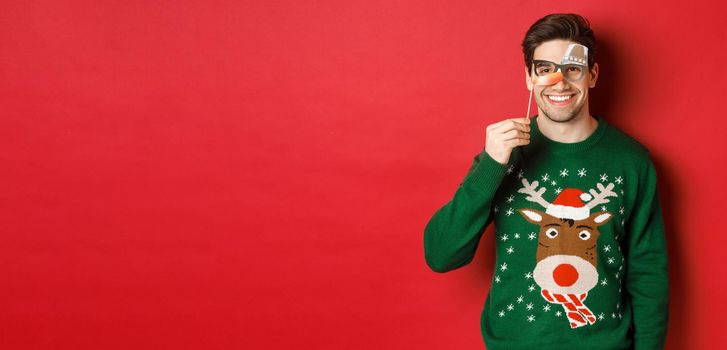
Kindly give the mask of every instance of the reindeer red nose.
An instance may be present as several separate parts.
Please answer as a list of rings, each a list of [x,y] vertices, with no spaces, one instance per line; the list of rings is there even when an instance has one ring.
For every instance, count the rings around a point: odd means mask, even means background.
[[[559,264],[553,271],[553,276],[554,280],[559,286],[566,287],[573,285],[578,279],[579,275],[576,269],[572,265],[568,264]]]

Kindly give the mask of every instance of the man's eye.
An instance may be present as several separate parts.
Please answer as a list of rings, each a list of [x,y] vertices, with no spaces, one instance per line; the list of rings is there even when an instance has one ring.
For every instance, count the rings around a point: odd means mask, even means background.
[[[579,72],[582,70],[578,67],[568,67],[568,71],[571,72]]]

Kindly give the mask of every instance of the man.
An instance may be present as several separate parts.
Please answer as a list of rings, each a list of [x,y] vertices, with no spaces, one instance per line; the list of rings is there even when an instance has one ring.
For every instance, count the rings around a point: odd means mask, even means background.
[[[654,165],[646,148],[599,116],[592,116],[589,111],[589,89],[596,85],[599,69],[595,59],[595,37],[586,19],[574,14],[552,14],[539,20],[530,27],[523,41],[526,83],[537,101],[538,115],[531,120],[527,117],[507,119],[487,126],[485,150],[475,157],[472,166],[451,200],[438,210],[427,224],[424,235],[425,258],[432,271],[445,272],[467,265],[472,259],[483,231],[491,222],[495,222],[496,252],[495,270],[481,319],[481,331],[487,349],[663,349],[668,320],[668,283],[666,247]],[[581,50],[584,58],[573,58],[571,52]],[[542,85],[534,84],[541,78],[554,78]]]

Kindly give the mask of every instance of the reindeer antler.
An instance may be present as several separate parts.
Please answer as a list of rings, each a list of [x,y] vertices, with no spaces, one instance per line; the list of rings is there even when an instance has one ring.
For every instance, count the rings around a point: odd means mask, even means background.
[[[605,188],[601,183],[597,183],[598,192],[593,189],[588,190],[593,197],[594,198],[585,205],[590,209],[594,208],[596,205],[604,203],[609,203],[608,197],[617,197],[617,194],[611,190],[616,186],[612,183],[609,183]]]
[[[535,202],[546,208],[551,204],[547,201],[543,199],[542,195],[547,189],[543,187],[538,190],[536,190],[538,186],[538,181],[533,181],[532,183],[528,183],[527,179],[522,178],[523,188],[519,189],[518,192],[523,193],[527,195],[526,199],[530,201]]]

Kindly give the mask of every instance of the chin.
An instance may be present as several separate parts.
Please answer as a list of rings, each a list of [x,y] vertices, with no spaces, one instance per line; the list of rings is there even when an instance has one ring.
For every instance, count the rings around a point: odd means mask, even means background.
[[[543,111],[543,115],[549,119],[554,122],[564,123],[565,122],[569,122],[574,119],[577,115],[577,113],[567,113],[569,112],[564,113],[562,112],[554,113],[551,111]]]
[[[581,105],[569,110],[554,110],[550,108],[544,109],[542,110],[544,115],[550,120],[554,122],[563,123],[569,122],[573,120],[578,116],[582,109],[583,105]]]

